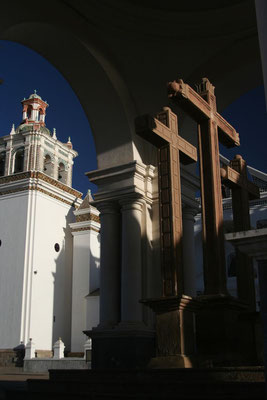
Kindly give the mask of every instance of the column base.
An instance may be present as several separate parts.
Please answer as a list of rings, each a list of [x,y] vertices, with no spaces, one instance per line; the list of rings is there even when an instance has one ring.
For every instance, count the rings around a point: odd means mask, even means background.
[[[141,369],[146,367],[153,356],[155,356],[155,332],[147,329],[142,323],[142,330],[140,324],[135,325],[135,323],[124,323],[118,325],[111,330],[96,328],[90,331],[84,331],[84,333],[92,339],[92,369]]]
[[[165,297],[154,299],[143,300],[142,303],[152,308],[156,315],[156,356],[151,359],[148,366],[151,368],[191,368],[197,366],[195,330],[195,314],[199,309],[201,305],[197,300],[185,295],[179,296]]]
[[[200,366],[204,366],[208,362],[212,366],[258,365],[257,350],[255,332],[255,319],[246,317],[248,306],[244,303],[233,297],[226,295],[204,295],[198,297],[202,304],[202,308],[196,319],[196,329],[197,349],[200,361]]]

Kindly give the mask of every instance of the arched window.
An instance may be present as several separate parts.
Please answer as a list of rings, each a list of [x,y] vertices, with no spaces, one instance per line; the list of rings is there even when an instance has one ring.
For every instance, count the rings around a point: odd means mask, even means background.
[[[5,166],[6,154],[5,152],[1,152],[0,155],[0,176],[4,176],[5,174]]]
[[[37,115],[38,117],[38,121],[44,121],[44,110],[43,112],[42,108],[39,108]]]
[[[45,158],[44,156],[44,165],[43,169],[44,173],[50,176],[52,176],[53,168],[52,159],[51,161],[51,156],[49,154],[46,154]]]
[[[67,181],[67,173],[64,163],[61,162],[58,167],[58,180],[62,182],[62,183],[66,183]]]
[[[20,148],[16,151],[15,156],[14,169],[14,173],[18,173],[23,171],[24,169],[24,148]]]
[[[32,106],[28,106],[27,111],[27,118],[30,119],[31,119],[32,115]]]

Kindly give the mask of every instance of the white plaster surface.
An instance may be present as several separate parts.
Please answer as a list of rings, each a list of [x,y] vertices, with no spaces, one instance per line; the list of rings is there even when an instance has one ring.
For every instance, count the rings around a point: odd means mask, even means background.
[[[52,349],[52,344],[61,336],[68,347],[70,343],[71,282],[72,278],[72,239],[68,225],[73,219],[72,207],[37,191],[33,190],[23,193],[1,196],[0,201],[0,238],[2,242],[0,250],[0,348],[13,348],[21,341],[27,343],[29,338],[33,338],[37,349],[42,350]],[[55,243],[60,244],[60,250],[57,254],[54,248]]]
[[[71,332],[71,352],[82,352],[86,337],[83,333],[84,330],[89,330],[93,327],[97,326],[99,322],[99,293],[95,293],[99,288],[100,284],[99,280],[100,270],[100,234],[92,229],[73,232],[73,266],[72,289]],[[99,229],[99,225],[90,221],[85,221],[84,225],[96,225]],[[75,223],[71,224],[72,229],[81,225],[81,223]]]
[[[0,238],[1,242],[0,253],[0,348],[11,348],[19,344],[21,339],[21,310],[23,290],[24,269],[25,257],[26,236],[27,216],[27,210],[29,198],[28,194],[20,193],[16,195],[0,197]]]
[[[61,336],[66,346],[69,347],[70,341],[70,323],[72,264],[72,240],[67,223],[74,219],[70,206],[48,197],[37,192],[37,200],[35,212],[34,240],[33,244],[32,271],[32,287],[30,317],[31,321],[28,336],[33,338],[37,349],[51,349],[54,342]],[[60,251],[56,252],[54,247],[57,242],[60,247]]]

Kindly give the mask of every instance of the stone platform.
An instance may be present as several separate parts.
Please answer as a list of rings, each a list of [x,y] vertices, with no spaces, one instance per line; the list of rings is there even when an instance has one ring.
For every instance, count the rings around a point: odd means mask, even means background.
[[[28,360],[24,360],[24,364],[23,368],[25,373],[44,373],[49,370],[58,369],[86,369],[91,368],[91,362],[86,362],[86,360],[82,358],[77,358],[71,357],[73,358],[67,357],[69,358],[56,359],[50,358],[36,358]]]
[[[35,399],[42,400],[46,399],[53,400],[66,399],[115,400],[119,399],[166,400],[190,400],[201,399],[214,400],[219,399],[240,400],[265,399],[264,367],[239,367],[239,368],[193,369],[149,370],[124,371],[106,370],[77,371],[65,370],[50,371],[50,381],[38,380],[29,380],[27,392],[9,391],[7,399],[31,400]]]

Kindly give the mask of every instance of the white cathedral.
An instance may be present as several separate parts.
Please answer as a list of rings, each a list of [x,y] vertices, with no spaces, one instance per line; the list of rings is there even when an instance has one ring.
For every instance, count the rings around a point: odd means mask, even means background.
[[[48,105],[36,92],[22,101],[23,110],[22,121],[16,130],[13,124],[10,134],[0,137],[0,350],[12,349],[22,342],[26,344],[31,337],[40,356],[51,352],[53,344],[61,336],[67,349],[73,352],[82,352],[86,337],[82,332],[98,325],[99,293],[100,242],[99,235],[99,212],[89,203],[92,199],[89,192],[82,201],[82,193],[72,188],[72,176],[73,160],[78,154],[73,149],[70,137],[66,144],[57,140],[55,128],[52,134],[45,124],[46,109]]]

